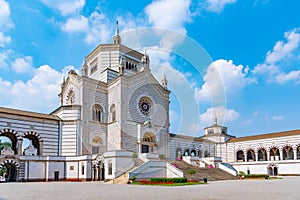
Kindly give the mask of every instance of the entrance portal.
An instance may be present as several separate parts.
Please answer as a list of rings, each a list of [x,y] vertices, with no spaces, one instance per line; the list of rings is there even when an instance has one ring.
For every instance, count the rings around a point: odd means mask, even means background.
[[[6,163],[1,169],[1,173],[2,171],[3,173],[2,175],[6,178],[4,179],[8,182],[15,182],[17,179],[17,171],[16,166],[10,163]]]
[[[142,145],[142,153],[149,153],[149,146],[147,145]]]

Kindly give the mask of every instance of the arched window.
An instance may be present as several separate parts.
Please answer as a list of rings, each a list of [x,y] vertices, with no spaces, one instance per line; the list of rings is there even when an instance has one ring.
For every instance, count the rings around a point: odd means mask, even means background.
[[[258,161],[267,161],[267,153],[265,149],[264,148],[260,148],[258,151]]]
[[[247,161],[251,161],[249,162],[254,161],[255,161],[255,153],[253,149],[249,149],[247,152]]]
[[[177,148],[176,153],[176,160],[182,160],[182,150],[179,148]]]
[[[110,110],[111,122],[115,122],[116,120],[116,113],[115,104],[112,104],[110,108]]]
[[[75,100],[75,94],[73,90],[74,89],[70,89],[68,92],[66,101],[67,105],[70,105],[74,104]]]
[[[283,160],[293,160],[294,159],[294,155],[293,150],[290,146],[285,146],[283,149]]]
[[[93,119],[94,121],[103,122],[104,120],[104,115],[102,106],[98,104],[95,104],[93,107]]]
[[[190,156],[189,148],[188,150],[187,148],[184,152],[184,156]]]
[[[196,156],[196,151],[197,150],[193,149],[191,151],[191,156]]]
[[[239,150],[238,152],[237,150],[236,157],[237,162],[241,162],[245,161],[244,156],[244,152],[241,150]]]
[[[279,150],[277,147],[274,147],[270,149],[270,159],[271,161],[278,160],[279,160],[280,157]]]

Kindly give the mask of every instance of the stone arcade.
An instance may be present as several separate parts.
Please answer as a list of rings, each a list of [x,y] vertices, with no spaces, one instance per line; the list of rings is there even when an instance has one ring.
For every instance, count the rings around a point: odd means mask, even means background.
[[[160,83],[152,76],[150,68],[150,61],[148,56],[122,45],[117,25],[113,44],[100,44],[84,59],[81,76],[71,69],[61,85],[60,100],[60,107],[49,114],[43,114],[7,108],[0,108],[0,138],[4,137],[12,143],[11,147],[2,147],[0,154],[0,169],[6,167],[6,181],[47,181],[73,179],[90,180],[109,180],[124,175],[136,175],[142,178],[153,177],[180,177],[184,174],[166,161],[178,159],[200,167],[211,165],[236,175],[236,170],[250,173],[263,174],[300,174],[300,130],[238,138],[227,134],[227,128],[217,124],[217,118],[213,120],[212,126],[205,128],[203,136],[196,138],[177,134],[169,133],[169,93],[166,76]],[[27,139],[29,146],[23,148]]]

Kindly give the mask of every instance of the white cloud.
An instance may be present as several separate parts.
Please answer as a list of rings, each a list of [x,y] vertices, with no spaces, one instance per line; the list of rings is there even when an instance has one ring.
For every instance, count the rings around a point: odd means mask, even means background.
[[[69,33],[78,32],[84,32],[88,31],[89,26],[88,19],[85,17],[81,15],[80,16],[72,18],[70,18],[61,26],[62,30]]]
[[[219,13],[223,10],[226,5],[232,4],[236,2],[236,0],[207,0],[205,3],[206,7],[206,11],[207,10],[211,12],[214,12]]]
[[[98,43],[101,41],[107,40],[107,38],[111,35],[112,27],[114,27],[115,26],[110,26],[105,14],[101,13],[95,11],[95,12],[92,13],[89,18],[89,22],[90,26],[88,31],[86,33],[85,41],[87,44],[91,44]]]
[[[86,17],[82,15],[80,15],[67,19],[67,21],[61,25],[61,29],[66,32],[71,33],[84,33],[85,35],[84,41],[88,44],[91,44],[98,43],[107,39],[111,34],[111,30],[112,30],[111,26],[110,26],[105,14],[96,12],[95,10],[89,17]]]
[[[59,105],[59,101],[57,96],[60,91],[60,85],[62,80],[63,74],[62,72],[59,72],[47,65],[43,65],[33,71],[33,75],[31,79],[24,81],[19,80],[15,82],[11,82],[3,80],[0,76],[0,97],[0,104],[6,107],[11,107],[20,109],[36,111],[43,112],[49,112],[55,109]],[[74,67],[67,66],[68,70],[69,69]],[[64,68],[62,71],[66,71]]]
[[[149,22],[155,26],[155,27],[164,28],[175,30],[181,32],[181,33],[186,34],[186,30],[184,26],[187,21],[188,23],[191,19],[191,14],[190,10],[191,0],[161,0],[159,1],[154,1],[145,8],[145,12],[147,15]]]
[[[273,116],[272,119],[273,120],[277,121],[282,120],[286,117],[283,116]]]
[[[7,42],[8,44],[11,40],[11,37],[10,36],[6,36],[2,33],[4,32],[0,32],[0,47],[4,47]]]
[[[284,33],[284,40],[277,41],[273,48],[273,49],[267,52],[266,57],[264,63],[258,64],[252,72],[255,74],[264,75],[268,75],[268,80],[272,82],[274,81],[280,84],[284,84],[288,82],[294,81],[295,83],[299,83],[300,79],[300,70],[294,70],[287,72],[289,67],[293,61],[299,60],[300,35],[300,28],[295,28],[292,30]]]
[[[16,58],[11,64],[13,70],[18,73],[28,73],[28,74],[32,72],[33,70],[32,61],[32,57],[28,56],[27,56],[23,58]]]
[[[275,45],[272,50],[267,52],[266,61],[266,63],[268,63],[272,64],[277,62],[290,56],[291,56],[292,52],[299,47],[300,37],[300,32],[299,34],[300,28],[296,28],[291,31],[285,32],[284,35],[284,39],[285,37],[286,41],[278,41]]]
[[[59,11],[61,14],[61,15],[65,16],[67,15],[79,13],[83,8],[85,5],[85,0],[42,0],[42,2],[48,6],[50,8],[52,8]]]
[[[4,28],[13,28],[14,26],[14,24],[12,22],[10,18],[10,8],[9,3],[4,0],[0,0],[0,30]]]
[[[203,126],[203,124],[211,125],[213,117],[216,116],[218,120],[218,124],[222,125],[226,123],[224,122],[229,122],[234,121],[239,118],[240,114],[236,111],[232,109],[228,109],[223,106],[218,106],[220,107],[213,107],[206,110],[206,112],[200,115],[200,122]]]
[[[296,81],[294,82],[299,83],[300,79],[300,70],[294,70],[296,71],[291,71],[288,73],[282,73],[278,74],[275,78],[278,83],[283,84],[290,81]]]
[[[215,61],[208,67],[207,72],[204,78],[205,83],[203,84],[201,88],[195,88],[195,97],[198,102],[203,101],[208,101],[212,98],[218,99],[220,98],[224,98],[224,92],[228,97],[228,95],[237,94],[248,84],[255,82],[255,80],[251,78],[247,77],[248,75],[249,68],[241,65],[235,65],[232,60],[227,61],[227,60],[220,59]]]

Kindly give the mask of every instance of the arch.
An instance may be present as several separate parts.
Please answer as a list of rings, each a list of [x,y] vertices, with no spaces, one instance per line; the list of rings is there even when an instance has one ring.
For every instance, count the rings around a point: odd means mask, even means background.
[[[239,162],[244,162],[245,160],[244,156],[244,152],[242,150],[238,150],[236,153],[236,161]]]
[[[157,146],[156,142],[156,138],[155,134],[154,134],[151,132],[147,132],[143,134],[142,140],[141,153],[153,153],[154,151],[155,146]]]
[[[253,149],[249,149],[248,151],[247,149],[247,160],[248,162],[255,161],[255,151]]]
[[[67,105],[71,105],[74,104],[75,100],[75,93],[73,89],[74,88],[70,88],[67,94],[66,101]]]
[[[42,154],[41,150],[42,146],[41,147],[41,142],[43,142],[42,138],[41,137],[37,132],[32,131],[29,131],[25,132],[22,136],[21,135],[22,139],[26,138],[30,140],[31,142],[30,146],[31,144],[35,149],[36,147],[37,153],[37,155],[41,155]]]
[[[177,148],[176,151],[176,160],[182,160],[182,156],[183,154],[181,148]]]
[[[2,161],[0,165],[0,170],[2,170],[2,168],[6,168],[6,172],[5,172],[4,176],[6,180],[6,181],[10,182],[14,182],[17,181],[18,170],[20,165],[19,162],[14,159],[7,159],[3,161]]]
[[[102,156],[97,156],[96,160],[93,161],[92,170],[93,168],[92,179],[94,181],[101,181],[105,179],[105,172],[104,161],[104,157]]]
[[[294,159],[294,155],[293,148],[291,146],[287,145],[285,146],[284,146],[282,150],[283,150],[283,160],[292,160]]]
[[[191,156],[194,156],[192,157],[196,156],[196,151],[197,150],[193,149],[191,151]]]
[[[184,152],[183,156],[190,156],[190,152],[189,149],[185,149]]]
[[[104,116],[103,107],[99,104],[94,104],[92,110],[92,115],[93,113],[92,118],[93,120],[99,122],[104,122]]]
[[[270,148],[270,159],[271,161],[278,160],[280,159],[280,155],[279,150],[278,148],[274,146],[275,147]]]
[[[300,145],[298,145],[296,150],[297,152],[297,159],[300,159]]]
[[[207,150],[205,150],[204,153],[204,157],[209,157],[210,156],[210,152]]]
[[[200,148],[198,151],[198,154],[199,158],[203,157],[203,152]]]
[[[258,149],[258,161],[267,161],[267,151],[263,148],[262,147]]]
[[[116,120],[116,111],[115,104],[112,104],[110,107],[110,114],[111,122],[115,122]]]
[[[12,144],[12,147],[11,147],[15,154],[17,154],[17,143],[18,141],[16,140],[20,139],[20,138],[17,132],[11,129],[6,129],[8,128],[1,130],[0,133],[0,137],[3,136],[4,136],[10,139]]]
[[[277,176],[278,174],[278,169],[279,169],[278,165],[274,163],[270,163],[267,167],[267,171],[269,175],[273,176]]]

